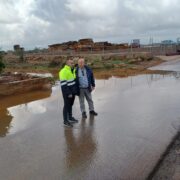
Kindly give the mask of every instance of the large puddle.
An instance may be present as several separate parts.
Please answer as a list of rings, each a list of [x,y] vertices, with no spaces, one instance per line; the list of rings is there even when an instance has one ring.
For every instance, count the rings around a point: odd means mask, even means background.
[[[72,129],[65,128],[63,124],[62,113],[63,101],[58,81],[51,91],[37,91],[21,95],[0,99],[0,179],[83,179],[117,179],[124,178],[145,179],[156,163],[161,154],[169,143],[172,138],[178,131],[180,119],[180,113],[179,109],[180,105],[180,79],[178,73],[147,74],[120,78],[113,72],[113,76],[110,75],[102,80],[98,73],[96,82],[97,86],[93,96],[95,107],[99,115],[96,117],[90,117],[86,120],[81,120],[78,98],[76,98],[74,108],[73,106],[74,116],[80,120]]]

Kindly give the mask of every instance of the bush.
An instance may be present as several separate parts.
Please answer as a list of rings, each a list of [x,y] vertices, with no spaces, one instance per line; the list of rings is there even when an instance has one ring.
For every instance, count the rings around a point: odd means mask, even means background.
[[[5,67],[5,64],[1,61],[0,62],[0,75]]]
[[[153,60],[153,57],[149,57],[148,59],[147,57],[147,61],[149,61]]]
[[[61,60],[55,59],[53,60],[49,63],[49,67],[58,67],[62,65],[63,63]]]
[[[3,59],[3,56],[1,52],[0,53],[0,75],[5,67],[5,65],[2,61]]]
[[[110,63],[105,63],[104,66],[104,68],[109,69],[114,67],[114,65]]]
[[[141,61],[145,61],[146,59],[146,58],[142,56],[140,57]]]

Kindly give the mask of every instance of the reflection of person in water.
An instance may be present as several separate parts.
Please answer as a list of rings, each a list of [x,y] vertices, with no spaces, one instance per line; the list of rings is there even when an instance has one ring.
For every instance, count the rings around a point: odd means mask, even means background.
[[[0,109],[0,137],[3,137],[7,135],[9,131],[10,128],[10,124],[12,120],[12,117],[9,113],[7,109]]]
[[[70,168],[77,167],[78,163],[79,164],[81,165],[86,163],[90,164],[89,160],[90,161],[93,160],[93,156],[96,150],[96,142],[94,141],[93,134],[94,120],[94,116],[90,116],[88,126],[86,125],[86,121],[84,120],[83,119],[80,125],[80,131],[78,135],[78,136],[75,137],[72,129],[64,129],[64,132],[67,145],[67,153],[66,158],[67,166]]]

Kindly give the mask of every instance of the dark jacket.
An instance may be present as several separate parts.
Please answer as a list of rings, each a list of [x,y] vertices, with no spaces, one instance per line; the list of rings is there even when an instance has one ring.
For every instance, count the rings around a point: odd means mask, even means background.
[[[87,75],[88,83],[88,88],[90,92],[92,91],[92,87],[95,87],[95,81],[94,76],[92,71],[89,67],[85,65],[84,67],[85,67]],[[78,73],[79,67],[77,67],[76,72],[76,83],[79,88],[79,77]]]

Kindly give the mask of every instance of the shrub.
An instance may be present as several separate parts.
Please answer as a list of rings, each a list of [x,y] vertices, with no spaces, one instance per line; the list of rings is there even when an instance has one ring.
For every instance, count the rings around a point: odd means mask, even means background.
[[[147,61],[149,61],[153,60],[153,57],[149,57],[148,56]]]
[[[1,61],[0,62],[0,75],[5,67],[5,64]]]
[[[2,60],[3,60],[3,56],[1,52],[0,53],[0,75],[5,67],[5,65]]]
[[[59,59],[55,59],[53,60],[49,63],[49,67],[58,67],[62,65],[62,61],[58,60]]]
[[[146,58],[142,56],[140,57],[141,61],[145,61],[146,59]]]

